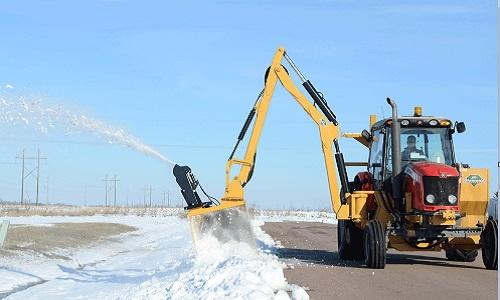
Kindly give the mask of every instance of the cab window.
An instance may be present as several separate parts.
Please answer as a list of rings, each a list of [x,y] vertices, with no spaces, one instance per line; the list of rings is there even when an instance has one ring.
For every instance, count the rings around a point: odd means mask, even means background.
[[[425,161],[449,165],[453,165],[454,161],[453,151],[449,129],[447,128],[402,128],[400,136],[401,154],[401,164],[403,168],[411,162]],[[392,144],[391,140],[392,138],[390,129],[388,130],[386,142],[387,148],[385,155],[385,160],[384,179],[390,178],[392,171],[392,152],[391,150]]]
[[[414,161],[426,161],[443,164],[452,165],[453,163],[452,146],[450,140],[451,140],[448,128],[406,128],[401,130],[401,138],[402,164],[403,166]]]

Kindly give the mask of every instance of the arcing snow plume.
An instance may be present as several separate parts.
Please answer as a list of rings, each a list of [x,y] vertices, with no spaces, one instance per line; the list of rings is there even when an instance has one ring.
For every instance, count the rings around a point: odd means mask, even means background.
[[[22,125],[35,129],[46,136],[51,128],[59,128],[64,129],[66,134],[70,135],[79,130],[82,130],[94,134],[110,143],[120,144],[150,156],[155,157],[173,166],[175,163],[167,158],[158,151],[140,141],[139,139],[120,128],[114,127],[102,121],[68,110],[63,105],[52,106],[44,105],[41,99],[33,97],[13,96],[0,90],[0,123],[11,125]],[[12,86],[6,84],[5,88],[12,89]]]

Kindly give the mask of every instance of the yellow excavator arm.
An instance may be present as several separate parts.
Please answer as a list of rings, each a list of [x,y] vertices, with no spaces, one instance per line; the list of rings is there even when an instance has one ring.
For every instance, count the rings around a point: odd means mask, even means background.
[[[266,73],[265,86],[257,98],[240,132],[235,146],[228,160],[226,167],[226,185],[224,194],[220,201],[206,194],[188,166],[175,166],[173,172],[182,194],[187,203],[187,215],[190,221],[192,234],[195,241],[206,233],[214,235],[220,240],[236,240],[252,242],[253,235],[245,204],[244,188],[251,178],[254,170],[257,149],[272,98],[278,82],[283,86],[318,126],[329,185],[330,197],[333,210],[336,214],[337,219],[360,219],[368,193],[359,191],[349,192],[346,165],[358,165],[356,164],[346,164],[338,144],[339,130],[336,117],[321,94],[314,87],[310,81],[305,78],[283,48],[279,48],[275,54],[271,65]],[[294,82],[282,63],[284,59],[298,76],[304,88],[312,99],[312,101],[305,96]],[[240,159],[234,157],[238,147],[253,122],[253,126],[244,157]],[[367,146],[369,141],[361,134],[347,134]],[[197,192],[198,186],[209,201],[203,202]],[[239,167],[239,171],[234,167]]]
[[[283,48],[279,47],[268,70],[264,88],[257,99],[238,138],[237,143],[227,163],[226,170],[226,187],[220,204],[231,206],[244,204],[244,187],[252,176],[257,148],[274,92],[279,81],[283,86],[318,126],[326,168],[333,211],[338,211],[342,204],[341,198],[346,199],[349,195],[346,188],[341,197],[336,171],[333,148],[336,144],[336,158],[342,158],[338,145],[338,123],[335,116],[325,101],[312,85],[300,72]],[[239,143],[243,138],[254,116],[255,119],[244,158],[239,160],[233,157]],[[284,58],[300,78],[305,89],[313,99],[313,103],[300,91],[282,64]],[[238,174],[231,178],[231,173],[235,165],[241,166]],[[340,181],[344,180],[347,188],[347,178],[345,172],[344,175],[340,169]]]

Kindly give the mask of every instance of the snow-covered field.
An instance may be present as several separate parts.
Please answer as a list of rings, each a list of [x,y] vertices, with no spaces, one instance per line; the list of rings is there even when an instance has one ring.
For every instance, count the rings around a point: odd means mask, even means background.
[[[284,264],[272,253],[277,246],[270,236],[263,232],[259,227],[267,217],[259,217],[253,222],[254,230],[257,238],[258,252],[243,243],[234,243],[221,244],[209,237],[199,242],[198,249],[202,249],[197,256],[194,252],[187,220],[176,216],[157,217],[149,216],[108,216],[78,217],[48,216],[15,217],[1,218],[10,220],[11,224],[27,224],[44,226],[54,223],[110,222],[124,224],[136,227],[137,231],[124,234],[104,243],[81,249],[58,249],[51,256],[33,255],[26,253],[22,256],[12,256],[0,257],[0,298],[15,299],[225,299],[309,299],[303,288],[287,283],[283,273]],[[272,216],[272,220],[282,220],[277,216]]]
[[[258,210],[254,212],[257,220],[268,222],[298,221],[299,222],[316,222],[332,224],[337,224],[337,220],[334,212],[318,211],[305,211],[295,210],[291,211],[281,210]]]

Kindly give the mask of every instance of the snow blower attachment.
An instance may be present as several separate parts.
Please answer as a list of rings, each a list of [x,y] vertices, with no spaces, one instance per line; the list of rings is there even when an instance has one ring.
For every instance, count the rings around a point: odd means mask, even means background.
[[[188,166],[183,166],[175,165],[173,171],[176,181],[181,189],[181,193],[187,205],[184,209],[188,211],[187,216],[190,224],[193,240],[196,246],[197,241],[207,236],[212,236],[223,243],[231,241],[244,242],[255,247],[255,239],[250,222],[250,218],[243,201],[218,200],[206,193]],[[202,201],[197,191],[198,187],[207,199],[207,201]]]

